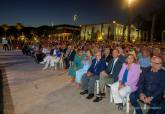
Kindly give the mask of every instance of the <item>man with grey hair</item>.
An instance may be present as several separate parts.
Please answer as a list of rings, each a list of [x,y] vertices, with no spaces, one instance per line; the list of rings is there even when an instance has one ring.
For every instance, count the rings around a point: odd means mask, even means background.
[[[82,80],[82,89],[83,91],[79,94],[83,95],[86,94],[90,94],[85,98],[90,99],[92,99],[94,96],[94,89],[96,80],[99,80],[100,76],[100,71],[101,73],[104,69],[105,71],[106,66],[106,62],[105,60],[101,58],[101,53],[102,52],[98,51],[95,53],[95,57],[92,61],[92,63],[86,74],[83,75]]]
[[[137,99],[139,99],[146,104],[148,104],[150,105],[150,109],[149,109],[147,114],[156,114],[156,112],[161,108],[157,107],[159,106],[160,99],[162,99],[163,95],[164,90],[165,92],[165,70],[162,69],[162,60],[161,58],[157,56],[153,56],[151,59],[151,67],[148,68],[144,70],[143,71],[140,77],[138,84],[138,90],[134,92],[130,95],[130,100],[131,104],[135,107],[136,113],[137,114],[143,114],[141,108]]]

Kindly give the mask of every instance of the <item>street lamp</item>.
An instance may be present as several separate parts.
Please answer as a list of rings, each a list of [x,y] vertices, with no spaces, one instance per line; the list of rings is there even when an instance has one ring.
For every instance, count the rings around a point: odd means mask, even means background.
[[[136,0],[128,0],[128,42],[132,41],[131,40],[130,38],[131,30],[131,13],[132,3]]]
[[[136,0],[128,0],[128,7],[131,7],[132,3]]]
[[[113,21],[113,40],[116,40],[116,28],[115,27],[116,21]]]

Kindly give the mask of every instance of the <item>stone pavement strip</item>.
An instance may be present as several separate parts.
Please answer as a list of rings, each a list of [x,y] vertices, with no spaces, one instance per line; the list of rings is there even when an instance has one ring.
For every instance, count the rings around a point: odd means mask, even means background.
[[[45,71],[42,70],[43,65],[36,64],[33,59],[34,58],[22,55],[21,51],[17,51],[5,52],[0,49],[0,63],[3,68],[4,74],[3,76],[5,80],[3,80],[4,86],[4,114],[125,114],[125,111],[118,111],[115,105],[110,103],[109,102],[108,93],[106,99],[98,103],[93,103],[92,100],[87,100],[85,97],[87,96],[82,96],[78,93],[81,91],[77,89],[70,84],[69,83],[69,78],[64,71],[59,69],[55,71],[50,69]]]

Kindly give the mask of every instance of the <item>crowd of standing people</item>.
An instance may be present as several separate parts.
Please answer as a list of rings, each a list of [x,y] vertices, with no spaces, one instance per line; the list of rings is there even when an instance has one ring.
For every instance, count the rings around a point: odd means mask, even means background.
[[[14,39],[10,37],[5,38],[7,37],[2,37],[2,41],[1,42],[3,50],[8,51],[10,51],[16,49],[21,49],[24,44],[24,41],[19,41],[18,39]]]

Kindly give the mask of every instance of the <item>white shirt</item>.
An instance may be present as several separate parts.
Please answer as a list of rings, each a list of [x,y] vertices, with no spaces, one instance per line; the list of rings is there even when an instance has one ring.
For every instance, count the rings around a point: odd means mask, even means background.
[[[53,54],[55,57],[56,55],[56,51],[58,50],[54,49]]]
[[[2,44],[8,44],[8,42],[6,38],[2,38]]]
[[[112,69],[110,74],[114,73],[113,72],[114,67],[118,59],[119,58],[115,58],[113,64]]]
[[[47,48],[43,48],[42,52],[46,54],[50,53],[50,52]]]

